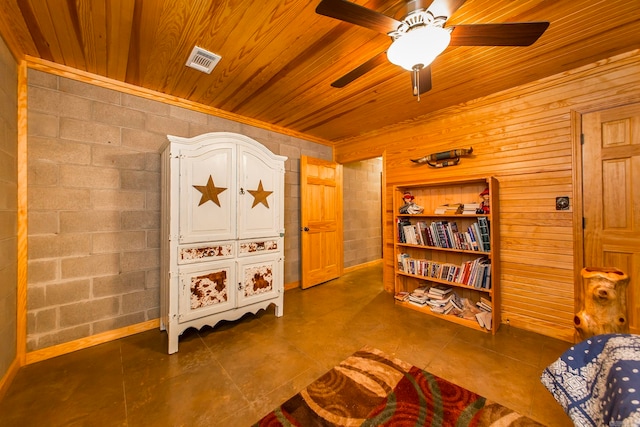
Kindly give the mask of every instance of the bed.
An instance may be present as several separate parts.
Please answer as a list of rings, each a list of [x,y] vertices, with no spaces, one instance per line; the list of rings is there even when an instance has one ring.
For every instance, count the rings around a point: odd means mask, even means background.
[[[604,426],[615,427],[640,426],[640,335],[630,334],[605,334],[594,336],[574,345],[543,371],[541,381],[567,413],[576,426]]]

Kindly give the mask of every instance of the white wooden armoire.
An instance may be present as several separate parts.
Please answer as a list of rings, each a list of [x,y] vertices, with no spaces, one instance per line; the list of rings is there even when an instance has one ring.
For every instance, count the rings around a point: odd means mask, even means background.
[[[254,313],[275,303],[275,314],[279,317],[283,315],[284,205],[284,164],[286,157],[276,155],[258,142],[244,135],[217,131],[190,138],[168,136],[168,143],[162,152],[161,165],[161,329],[168,332],[168,354],[178,351],[178,337],[189,327],[213,326],[221,320],[234,320],[249,312]]]

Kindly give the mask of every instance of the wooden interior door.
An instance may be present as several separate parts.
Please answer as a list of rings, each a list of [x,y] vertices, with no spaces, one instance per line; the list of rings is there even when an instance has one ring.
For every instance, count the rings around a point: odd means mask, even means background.
[[[631,333],[640,333],[640,250],[640,103],[587,114],[583,115],[583,172],[584,194],[583,199],[585,223],[584,234],[585,267],[615,267],[624,272],[630,277],[627,296],[627,306],[630,329]]]
[[[343,226],[342,212],[343,208],[342,173],[342,166],[337,163],[305,156],[301,156],[300,165],[301,233],[301,288],[305,289],[338,277],[342,274],[343,266]]]

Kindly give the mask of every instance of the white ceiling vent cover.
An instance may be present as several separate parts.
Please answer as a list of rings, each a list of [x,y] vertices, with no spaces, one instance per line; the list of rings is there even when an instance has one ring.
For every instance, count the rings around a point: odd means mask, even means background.
[[[192,51],[185,65],[208,74],[210,74],[213,69],[221,59],[221,56],[220,56],[196,46],[195,46]]]

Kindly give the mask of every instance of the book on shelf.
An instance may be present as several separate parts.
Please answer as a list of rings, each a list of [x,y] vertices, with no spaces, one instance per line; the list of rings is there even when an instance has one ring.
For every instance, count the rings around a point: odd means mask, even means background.
[[[416,239],[418,245],[426,246],[426,242],[420,229],[420,227],[418,223],[417,223],[413,226],[414,228],[414,232]]]
[[[434,305],[444,305],[450,301],[453,295],[453,292],[443,295],[438,295],[428,294],[433,302]]]
[[[430,310],[433,312],[445,315],[459,315],[462,311],[463,304],[461,299],[455,292],[451,292],[446,298],[439,300],[435,303],[430,304]]]
[[[428,290],[428,286],[424,285],[416,288],[407,295],[406,301],[414,305],[421,306],[425,306],[429,298],[427,294]]]
[[[480,232],[480,240],[482,243],[483,250],[488,253],[491,249],[490,242],[489,223],[487,217],[478,217],[478,225]]]
[[[434,214],[439,215],[444,215],[447,209],[447,205],[439,205],[441,206],[437,206],[434,212]]]
[[[440,240],[438,229],[438,223],[436,222],[432,222],[429,226],[430,234],[432,238],[433,244],[433,246],[440,247],[442,246]]]
[[[471,262],[469,277],[465,284],[476,288],[491,289],[490,281],[488,280],[490,272],[490,260],[486,257],[482,257],[476,259]]]
[[[407,243],[406,241],[406,237],[404,231],[404,227],[411,224],[409,220],[410,219],[398,217],[397,220],[397,241],[400,243]]]
[[[425,285],[415,288],[411,293],[411,294],[416,295],[421,295],[419,296],[426,295],[427,295],[429,287]]]
[[[409,296],[409,292],[405,291],[398,291],[394,296],[395,299],[399,301],[404,301],[408,300]]]
[[[491,312],[481,311],[480,313],[476,313],[475,316],[477,321],[480,326],[488,330],[491,330],[492,326],[492,314]]]
[[[407,261],[410,257],[409,254],[405,253],[401,253],[397,255],[398,259],[398,267],[399,271],[407,272]]]
[[[436,227],[438,235],[438,240],[440,244],[439,246],[443,248],[450,248],[450,243],[448,238],[446,229],[448,221],[441,221],[436,223]]]
[[[449,272],[448,276],[446,280],[450,282],[454,282],[458,275],[460,270],[460,267],[456,265],[452,265],[449,270]]]
[[[452,299],[451,297],[450,302],[454,307],[456,309],[461,312],[464,308],[464,304],[460,296],[455,292],[452,293]]]
[[[451,221],[453,222],[447,222],[445,230],[449,241],[450,248],[452,248],[459,249],[459,248],[456,244],[456,237],[455,237],[458,233],[458,229],[457,225],[455,221]]]
[[[463,209],[463,207],[462,203],[451,203],[446,205],[447,207],[445,213],[447,215],[454,215],[462,213]]]
[[[477,243],[477,250],[483,252],[485,251],[483,243],[481,239],[480,230],[478,223],[477,222],[470,225],[471,230],[469,231],[472,233],[473,237]]]
[[[434,307],[443,307],[448,303],[451,298],[451,296],[439,297],[429,297],[429,295],[427,295],[428,298],[426,302],[429,306]]]
[[[405,239],[404,243],[411,244],[418,244],[417,237],[416,235],[414,226],[412,224],[408,224],[403,226],[403,231],[405,238]]]
[[[416,295],[412,293],[410,295],[409,293],[408,301],[417,305],[423,306],[426,305],[429,300],[428,296],[426,295]]]
[[[472,225],[470,225],[467,231],[471,245],[471,250],[478,251],[479,251],[479,246],[474,229]]]
[[[431,286],[429,289],[428,293],[432,294],[436,296],[444,296],[452,292],[453,288],[450,287],[443,284],[436,284],[438,285]]]
[[[463,203],[448,203],[450,204],[445,204],[437,206],[433,214],[442,215],[454,215],[462,213],[463,209]]]
[[[487,304],[487,303],[482,301],[478,301],[476,304],[478,307],[479,308],[484,311],[491,312],[492,310],[492,309],[491,305]]]
[[[419,237],[419,239],[423,242],[420,244],[427,246],[433,246],[433,244],[432,240],[429,235],[428,230],[428,225],[423,221],[418,221],[416,224],[416,230]]]
[[[490,300],[482,296],[480,298],[480,303],[481,301],[484,305],[485,304],[490,307],[492,306],[492,304]]]
[[[462,214],[467,215],[476,214],[478,209],[480,208],[480,203],[475,202],[477,203],[464,203],[463,206],[463,210]]]
[[[488,312],[486,312],[483,314],[484,318],[485,328],[490,331],[492,328],[492,313]]]

